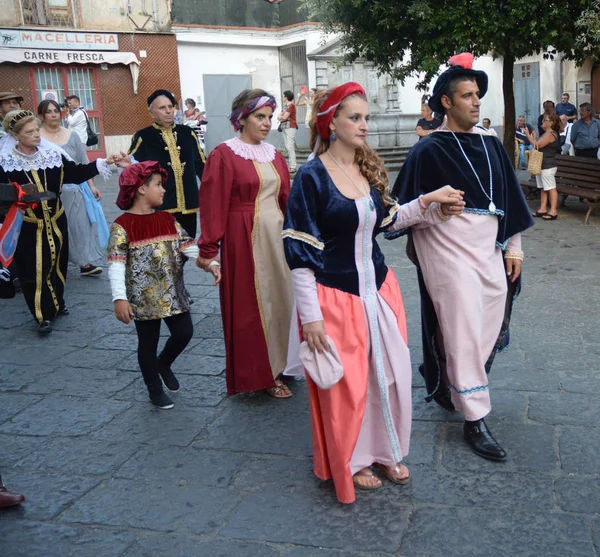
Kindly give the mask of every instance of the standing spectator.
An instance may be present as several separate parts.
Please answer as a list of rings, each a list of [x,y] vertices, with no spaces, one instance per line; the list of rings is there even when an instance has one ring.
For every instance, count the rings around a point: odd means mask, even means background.
[[[546,100],[543,104],[544,111],[538,118],[537,126],[538,128],[538,134],[540,138],[544,133],[542,122],[545,116],[550,114],[555,113],[555,106],[554,102],[550,100]]]
[[[80,105],[80,98],[74,94],[66,98],[66,127],[78,135],[83,145],[87,145],[88,136],[87,129],[87,115],[84,109]]]
[[[196,134],[189,126],[174,124],[176,99],[169,90],[161,89],[153,92],[147,99],[149,113],[155,124],[137,131],[133,137],[129,152],[135,162],[158,161],[163,169],[167,171],[168,177],[163,186],[166,192],[160,209],[172,213],[190,237],[195,238],[197,229],[198,195],[198,181],[202,176],[205,158]]]
[[[434,131],[441,126],[442,120],[435,117],[430,107],[426,103],[422,103],[421,110],[421,119],[418,120],[416,128],[416,133],[419,137],[419,140],[428,135]]]
[[[296,173],[296,152],[295,154],[297,124],[296,117],[296,107],[294,103],[294,94],[289,90],[284,91],[284,112],[279,115],[278,118],[282,123],[287,123],[287,125],[282,126],[284,137],[286,150],[288,151],[288,165],[290,173]]]
[[[9,112],[15,110],[19,110],[23,101],[23,97],[11,92],[0,92],[0,125],[1,127],[5,117]],[[0,137],[4,136],[7,134],[2,130]]]
[[[194,100],[190,98],[185,100],[186,111],[185,109],[184,114],[183,123],[191,121],[197,121],[200,114],[198,109],[196,108],[196,104]]]
[[[495,129],[491,128],[491,120],[488,118],[484,118],[482,121],[482,125],[484,129],[488,131],[491,134],[497,137],[498,137],[497,133]]]
[[[555,109],[556,113],[559,117],[565,115],[568,122],[572,123],[577,120],[577,109],[574,105],[569,102],[570,97],[568,93],[564,92],[562,96],[561,102],[557,104]]]
[[[534,149],[532,143],[535,141],[536,133],[532,126],[526,123],[525,116],[521,114],[518,118],[515,133],[515,137],[519,147],[521,168],[526,171],[527,167],[527,160],[524,152]]]
[[[579,113],[582,118],[574,123],[571,130],[571,142],[575,149],[575,155],[590,158],[597,158],[598,149],[600,145],[600,120],[593,118],[592,105],[586,101],[579,106]]]
[[[556,114],[550,114],[545,116],[542,122],[544,133],[540,138],[537,144],[539,151],[543,153],[542,168],[541,174],[536,176],[537,187],[541,190],[541,196],[540,209],[532,215],[536,217],[541,217],[545,220],[557,220],[558,194],[556,190],[556,181],[555,176],[557,169],[556,157],[559,144],[559,134],[561,126],[560,120]],[[548,199],[550,202],[550,211],[547,210]]]
[[[563,114],[559,116],[562,126],[562,131],[560,135],[561,150],[562,154],[569,155],[574,155],[574,149],[572,145],[571,138],[571,132],[573,123],[567,121],[567,116]]]
[[[311,88],[309,91],[307,96],[302,93],[299,98],[299,103],[298,101],[297,106],[306,106],[305,124],[307,127],[309,126],[312,114],[312,109],[314,102],[315,96],[317,92],[317,88]]]

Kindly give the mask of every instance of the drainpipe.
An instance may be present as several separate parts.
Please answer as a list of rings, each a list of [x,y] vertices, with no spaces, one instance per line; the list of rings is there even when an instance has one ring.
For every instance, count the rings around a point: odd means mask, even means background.
[[[153,19],[154,27],[155,31],[158,31],[160,26],[159,23],[158,2],[158,0],[152,0],[153,12]]]

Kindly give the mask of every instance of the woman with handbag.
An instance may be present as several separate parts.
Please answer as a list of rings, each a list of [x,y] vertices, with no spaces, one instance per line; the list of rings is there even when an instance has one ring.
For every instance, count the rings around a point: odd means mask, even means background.
[[[382,476],[396,484],[406,484],[411,476],[402,461],[409,451],[411,424],[411,370],[404,310],[400,289],[393,271],[387,267],[375,237],[378,233],[414,226],[442,225],[448,219],[439,203],[454,204],[449,214],[460,215],[463,209],[462,192],[446,186],[399,207],[387,194],[388,178],[382,160],[367,144],[369,108],[364,89],[359,84],[350,82],[331,90],[318,93],[314,104],[310,143],[315,157],[300,168],[290,194],[283,233],[286,259],[290,267],[304,343],[300,349],[300,357],[307,371],[313,442],[314,473],[322,480],[333,478],[338,500],[346,505],[355,501],[355,488],[370,490],[382,488]],[[327,389],[322,385],[311,364],[302,353],[308,345],[315,359],[330,354],[343,369],[343,377]],[[292,357],[294,340],[291,336],[290,353]]]
[[[537,143],[537,149],[543,156],[540,173],[535,176],[538,189],[541,190],[540,208],[532,215],[550,221],[557,219],[558,197],[558,193],[556,189],[556,181],[555,177],[557,169],[556,157],[559,144],[559,136],[561,125],[559,117],[553,113],[543,115],[541,126],[544,132]],[[551,205],[548,211],[548,201]]]

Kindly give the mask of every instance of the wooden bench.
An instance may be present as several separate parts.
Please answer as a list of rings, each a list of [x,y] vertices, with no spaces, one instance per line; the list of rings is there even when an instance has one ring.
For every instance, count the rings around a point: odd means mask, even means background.
[[[590,216],[597,207],[600,202],[600,160],[583,157],[569,156],[557,156],[557,171],[556,175],[557,191],[563,195],[562,205],[570,194],[584,200],[588,206],[588,211],[585,218],[584,223],[588,225]]]
[[[563,196],[561,205],[565,205],[565,201],[568,196],[576,196],[588,205],[588,211],[585,218],[584,223],[588,225],[590,216],[600,203],[600,160],[581,157],[557,155],[557,170],[556,177],[557,191]],[[528,200],[539,198],[539,192],[534,175],[528,180],[520,181],[521,188]]]

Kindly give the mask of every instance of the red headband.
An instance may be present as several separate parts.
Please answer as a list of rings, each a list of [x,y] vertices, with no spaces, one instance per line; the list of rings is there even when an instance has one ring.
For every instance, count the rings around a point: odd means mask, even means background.
[[[152,175],[156,173],[161,175],[163,183],[164,184],[168,177],[167,172],[161,168],[157,161],[145,161],[130,165],[124,169],[119,178],[119,193],[116,202],[117,206],[123,210],[127,210],[131,208],[135,194],[140,186],[145,184]]]
[[[338,107],[345,98],[351,95],[361,95],[366,96],[365,92],[362,86],[354,82],[349,82],[335,88],[331,92],[319,108],[319,110],[316,121],[316,126],[318,134],[322,139],[329,139],[330,133],[329,125],[332,121]]]

